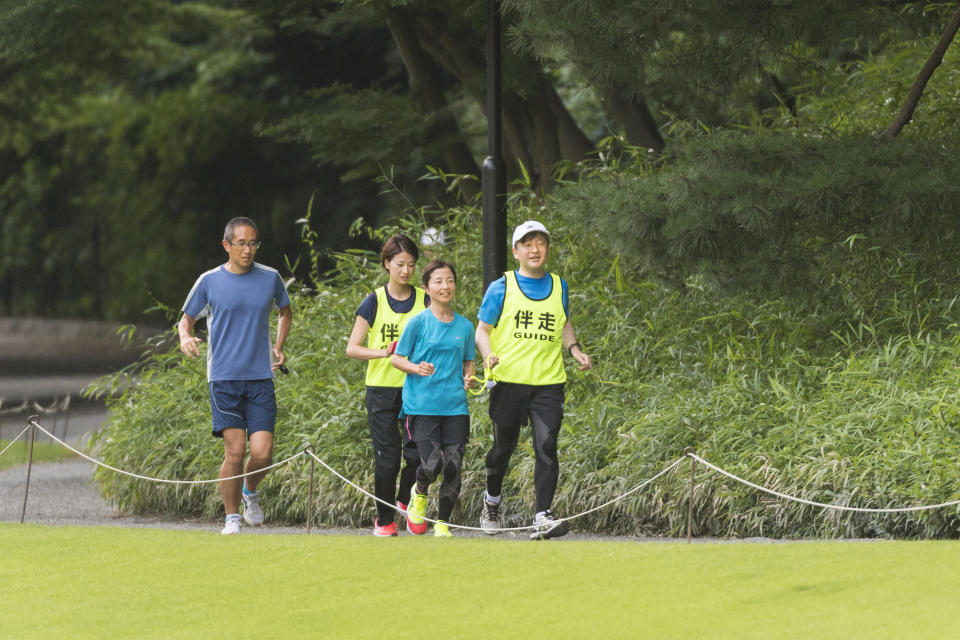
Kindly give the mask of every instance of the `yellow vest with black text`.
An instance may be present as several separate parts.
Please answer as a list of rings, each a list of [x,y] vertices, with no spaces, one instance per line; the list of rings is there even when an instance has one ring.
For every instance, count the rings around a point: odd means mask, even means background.
[[[514,270],[505,273],[505,292],[503,306],[498,324],[491,330],[491,344],[493,352],[499,357],[499,363],[493,371],[496,379],[500,381],[532,385],[558,384],[566,381],[562,351],[562,330],[566,322],[566,315],[563,307],[561,278],[554,274],[549,274],[552,279],[551,295],[542,300],[532,300],[521,291]]]
[[[409,319],[425,309],[425,290],[414,287],[415,302],[410,311],[401,314],[394,311],[388,301],[385,287],[381,287],[376,290],[377,300],[377,311],[375,319],[367,334],[367,347],[373,349],[387,349],[392,341],[399,339]],[[391,365],[391,357],[368,360],[365,386],[382,387],[403,387],[405,374]]]

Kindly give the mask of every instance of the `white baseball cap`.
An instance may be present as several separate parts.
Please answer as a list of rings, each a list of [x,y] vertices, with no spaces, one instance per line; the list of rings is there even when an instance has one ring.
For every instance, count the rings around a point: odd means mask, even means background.
[[[512,245],[514,246],[526,235],[533,232],[541,232],[549,237],[550,234],[544,225],[538,221],[533,220],[529,220],[522,223],[515,228],[513,235]]]

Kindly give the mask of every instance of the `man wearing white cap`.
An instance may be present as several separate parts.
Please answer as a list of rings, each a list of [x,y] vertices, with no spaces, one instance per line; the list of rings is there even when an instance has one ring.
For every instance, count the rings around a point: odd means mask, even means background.
[[[515,227],[512,253],[520,266],[491,284],[485,292],[479,313],[476,343],[486,367],[493,369],[496,384],[491,391],[489,413],[493,423],[494,443],[486,457],[486,492],[480,525],[489,535],[496,535],[500,527],[501,489],[511,456],[516,447],[521,427],[530,422],[536,459],[534,474],[536,508],[531,539],[547,539],[565,535],[569,528],[566,521],[556,519],[550,510],[559,477],[557,441],[563,416],[565,373],[562,356],[565,349],[577,362],[581,371],[591,368],[591,358],[580,348],[570,319],[567,283],[559,276],[545,271],[551,235],[539,221],[527,221]]]

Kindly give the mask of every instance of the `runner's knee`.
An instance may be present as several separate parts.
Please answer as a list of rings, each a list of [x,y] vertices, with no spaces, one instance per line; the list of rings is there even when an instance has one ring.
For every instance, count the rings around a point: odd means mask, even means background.
[[[445,482],[459,484],[459,480],[461,473],[462,460],[464,449],[464,445],[446,445],[444,449],[443,474]]]
[[[376,476],[394,477],[400,472],[400,464],[399,459],[396,460],[390,459],[385,456],[375,456],[375,472]]]
[[[231,438],[230,439],[224,438],[224,459],[227,464],[242,464],[246,451],[245,441],[243,439]]]

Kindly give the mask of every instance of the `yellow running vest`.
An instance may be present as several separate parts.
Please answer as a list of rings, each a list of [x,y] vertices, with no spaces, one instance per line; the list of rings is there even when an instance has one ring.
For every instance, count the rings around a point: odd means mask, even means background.
[[[376,290],[377,302],[377,311],[375,319],[367,334],[367,347],[373,349],[387,349],[392,341],[399,339],[409,319],[425,309],[425,290],[414,287],[415,302],[411,310],[403,314],[397,313],[391,308],[387,298],[386,287],[381,287]],[[365,386],[384,387],[403,387],[405,374],[392,366],[390,357],[369,360],[366,373]]]
[[[501,362],[492,370],[496,380],[529,385],[544,385],[562,383],[566,381],[562,352],[562,330],[566,320],[562,299],[561,277],[551,273],[552,289],[550,295],[543,300],[531,300],[520,290],[514,270],[505,273],[506,286],[502,311],[498,322],[491,332],[491,348]]]

